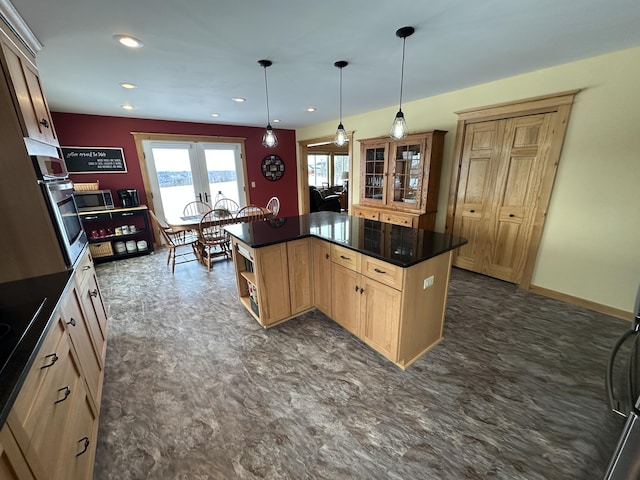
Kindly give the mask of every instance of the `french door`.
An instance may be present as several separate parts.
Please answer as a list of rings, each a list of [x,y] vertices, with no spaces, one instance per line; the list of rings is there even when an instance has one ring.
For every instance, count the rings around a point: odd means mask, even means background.
[[[221,196],[232,199],[242,206],[246,205],[245,177],[240,144],[228,143],[184,142],[146,140],[142,142],[147,165],[156,214],[160,213],[165,218],[179,218],[182,214],[185,204],[198,199],[212,206],[216,197]]]

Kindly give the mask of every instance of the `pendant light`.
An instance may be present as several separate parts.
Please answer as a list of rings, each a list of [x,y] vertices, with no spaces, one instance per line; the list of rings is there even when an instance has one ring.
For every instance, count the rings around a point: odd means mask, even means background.
[[[264,59],[257,62],[264,68],[265,86],[266,97],[267,117],[267,124],[266,131],[264,135],[262,140],[262,144],[264,147],[271,148],[277,146],[277,138],[271,126],[270,121],[269,103],[268,94],[267,74],[266,71],[267,67],[271,66],[272,62],[269,60],[264,60]]]
[[[347,134],[342,123],[342,69],[348,65],[348,61],[338,61],[334,63],[334,66],[340,69],[340,87],[339,92],[340,118],[334,141],[334,145],[341,147],[345,145],[348,141]]]
[[[395,139],[399,140],[407,136],[408,128],[402,110],[402,101],[403,83],[404,71],[405,49],[406,38],[410,36],[414,33],[415,29],[410,26],[400,28],[396,32],[396,36],[403,39],[402,62],[401,77],[399,110],[396,115],[390,131],[390,136]]]

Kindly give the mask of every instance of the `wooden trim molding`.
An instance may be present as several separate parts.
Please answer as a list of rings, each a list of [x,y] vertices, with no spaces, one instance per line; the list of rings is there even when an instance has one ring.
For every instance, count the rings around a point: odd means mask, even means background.
[[[297,166],[298,172],[298,202],[300,214],[310,214],[308,174],[308,162],[307,157],[309,148],[317,144],[332,144],[335,135],[322,137],[298,141],[299,149]],[[350,177],[349,181],[351,186],[353,183],[353,153],[354,131],[347,132],[348,140],[348,144],[349,167]],[[348,189],[349,200],[348,198],[348,205],[352,204],[351,199],[353,188]]]
[[[629,311],[626,311],[573,296],[534,285],[529,285],[529,291],[570,304],[582,307],[594,311],[611,316],[624,320],[629,320],[633,317],[633,313]]]
[[[17,38],[24,47],[28,50],[30,55],[35,58],[38,52],[42,50],[43,46],[9,0],[0,0],[0,18],[6,26]]]

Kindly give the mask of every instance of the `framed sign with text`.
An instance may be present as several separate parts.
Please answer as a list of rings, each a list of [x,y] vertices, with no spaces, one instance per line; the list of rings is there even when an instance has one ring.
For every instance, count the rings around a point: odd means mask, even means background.
[[[104,147],[61,147],[63,157],[69,173],[126,173],[127,171],[123,150],[122,148]]]

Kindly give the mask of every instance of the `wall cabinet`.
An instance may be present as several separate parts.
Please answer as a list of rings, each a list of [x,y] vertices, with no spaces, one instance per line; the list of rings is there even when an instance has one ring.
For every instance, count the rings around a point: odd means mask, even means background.
[[[2,148],[2,166],[3,174],[0,180],[0,221],[5,232],[14,232],[14,235],[0,235],[0,282],[7,282],[59,272],[66,270],[65,260],[42,192],[37,182],[37,178],[25,144],[25,137],[31,135],[25,125],[27,115],[31,110],[33,121],[38,128],[42,128],[35,119],[44,117],[50,125],[50,132],[55,136],[48,114],[36,114],[36,107],[22,111],[20,102],[32,101],[29,91],[25,91],[28,79],[34,73],[33,58],[18,55],[15,45],[21,45],[17,37],[0,22],[0,144]],[[57,151],[54,146],[41,143],[48,140],[40,138],[35,143],[45,147],[48,152]],[[22,81],[23,92],[16,91],[18,81]],[[28,75],[14,73],[24,67]],[[46,107],[44,100],[34,103]],[[57,146],[57,140],[51,140]]]
[[[432,230],[435,225],[445,131],[434,130],[410,135],[400,141],[394,141],[387,137],[380,137],[361,140],[361,154],[360,191],[359,204],[353,205],[352,211],[355,216],[402,225]]]
[[[98,263],[149,254],[154,251],[152,232],[149,219],[147,205],[137,207],[121,208],[110,210],[91,211],[81,212],[80,217],[84,228],[87,233],[91,252],[95,262]],[[122,233],[122,226],[127,226],[127,233]],[[134,225],[135,231],[131,232],[128,227]]]
[[[58,147],[59,143],[53,124],[51,116],[42,88],[35,64],[35,59],[21,52],[14,38],[0,32],[0,41],[2,53],[2,67],[8,75],[8,84],[13,97],[18,119],[24,136],[53,146]]]
[[[31,476],[20,474],[17,478],[32,478],[36,480],[85,480],[91,478],[94,464],[105,349],[106,318],[90,255],[85,253],[52,320],[51,325],[21,388],[7,419],[4,429],[12,433],[16,443],[22,453]],[[87,302],[83,300],[85,291],[93,301]],[[0,439],[0,443],[5,444],[6,433]]]

